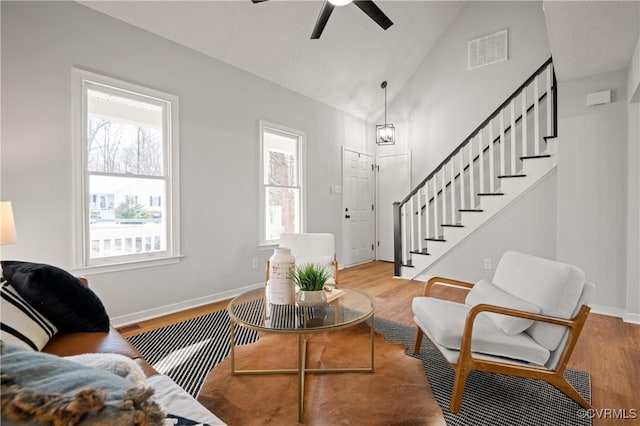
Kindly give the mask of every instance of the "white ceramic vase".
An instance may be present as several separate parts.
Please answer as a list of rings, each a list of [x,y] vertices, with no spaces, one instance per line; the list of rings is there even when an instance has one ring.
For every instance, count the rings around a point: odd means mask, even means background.
[[[268,293],[268,299],[270,303],[282,305],[285,304],[293,304],[295,301],[295,283],[293,279],[292,269],[295,267],[295,259],[289,248],[281,247],[277,247],[270,259],[269,272],[269,279],[267,283]]]

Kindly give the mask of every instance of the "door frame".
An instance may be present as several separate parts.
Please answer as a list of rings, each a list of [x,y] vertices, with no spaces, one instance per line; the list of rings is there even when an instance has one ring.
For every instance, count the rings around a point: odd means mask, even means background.
[[[365,155],[371,158],[371,162],[375,167],[375,154],[359,151],[354,148],[347,147],[343,145],[341,148],[341,171],[342,195],[340,217],[342,233],[342,245],[343,257],[341,267],[347,267],[375,260],[376,254],[377,229],[376,224],[377,207],[376,200],[376,180],[375,176],[372,176],[372,190],[371,199],[374,206],[374,210],[372,220],[372,227],[371,232],[373,240],[374,249],[372,252],[372,259],[362,262],[348,263],[347,260],[350,260],[349,247],[347,240],[346,222],[344,219],[346,205],[345,200],[346,189],[345,180],[345,151],[347,151],[361,155]]]

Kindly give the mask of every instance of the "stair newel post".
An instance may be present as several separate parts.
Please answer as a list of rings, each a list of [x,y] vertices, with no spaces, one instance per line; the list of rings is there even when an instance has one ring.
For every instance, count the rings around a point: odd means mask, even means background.
[[[453,224],[456,223],[456,200],[455,177],[455,163],[456,153],[451,157],[450,166],[450,190],[451,200],[450,219],[449,223]]]
[[[495,190],[495,178],[494,141],[493,117],[489,122],[489,192],[494,194]]]
[[[505,159],[506,161],[505,142],[505,138],[504,115],[504,109],[502,109],[499,116],[500,136],[500,175],[506,175],[506,166]]]
[[[438,217],[440,209],[439,210],[438,191],[438,175],[439,174],[435,173],[432,179],[433,195],[434,204],[433,215],[433,225],[434,237],[436,238],[440,236],[439,232],[438,223]]]
[[[394,234],[394,276],[401,277],[401,268],[403,261],[402,247],[401,212],[400,202],[393,202],[393,212]]]
[[[401,215],[403,219],[402,231],[402,235],[401,239],[402,243],[402,264],[408,264],[409,257],[408,242],[409,237],[408,232],[409,228],[407,222],[407,205],[406,203],[402,205],[401,211]]]
[[[539,117],[539,77],[537,74],[534,79],[534,155],[540,155],[540,139],[539,130],[540,126]]]
[[[552,120],[552,97],[551,88],[553,71],[552,68],[552,64],[549,64],[546,71],[546,107],[547,125],[546,136],[550,136],[554,135],[553,133]]]
[[[511,176],[516,174],[516,129],[515,106],[515,96],[510,103],[510,116],[511,120],[510,129],[510,172]]]
[[[465,147],[463,146],[460,151],[458,156],[459,162],[459,171],[460,193],[460,208],[465,209],[465,202],[466,198],[465,193],[464,165],[464,153]],[[469,167],[470,172],[472,167]]]
[[[528,135],[527,126],[527,109],[526,90],[526,86],[522,89],[521,106],[522,106],[521,110],[522,122],[521,126],[522,132],[522,156],[528,156],[527,139],[527,133]]]
[[[469,140],[468,154],[469,162],[469,208],[473,209],[476,205],[475,202],[475,181],[474,183],[475,177],[474,178],[475,171],[474,164],[473,147],[474,141],[472,137]]]
[[[483,135],[483,130],[485,129],[480,129],[478,136],[478,141],[479,173],[479,193],[485,193],[485,177],[484,158]]]

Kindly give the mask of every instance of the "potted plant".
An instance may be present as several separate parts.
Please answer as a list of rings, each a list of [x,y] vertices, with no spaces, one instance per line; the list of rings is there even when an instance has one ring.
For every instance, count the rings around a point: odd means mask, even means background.
[[[293,270],[293,278],[299,290],[296,296],[296,302],[302,306],[318,306],[326,304],[326,296],[324,290],[325,283],[330,277],[329,272],[322,266],[311,263],[300,266],[296,266]]]

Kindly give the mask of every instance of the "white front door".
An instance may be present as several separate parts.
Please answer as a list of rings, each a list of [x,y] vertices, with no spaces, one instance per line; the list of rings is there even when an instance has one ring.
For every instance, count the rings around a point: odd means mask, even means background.
[[[394,262],[394,244],[393,203],[402,201],[403,198],[408,195],[411,190],[411,186],[410,153],[377,157],[377,164],[378,168],[377,179],[377,233],[378,247],[376,253],[376,259],[379,260]]]
[[[345,257],[344,262],[345,266],[366,262],[374,259],[374,213],[373,156],[343,148],[343,221],[344,249]]]

